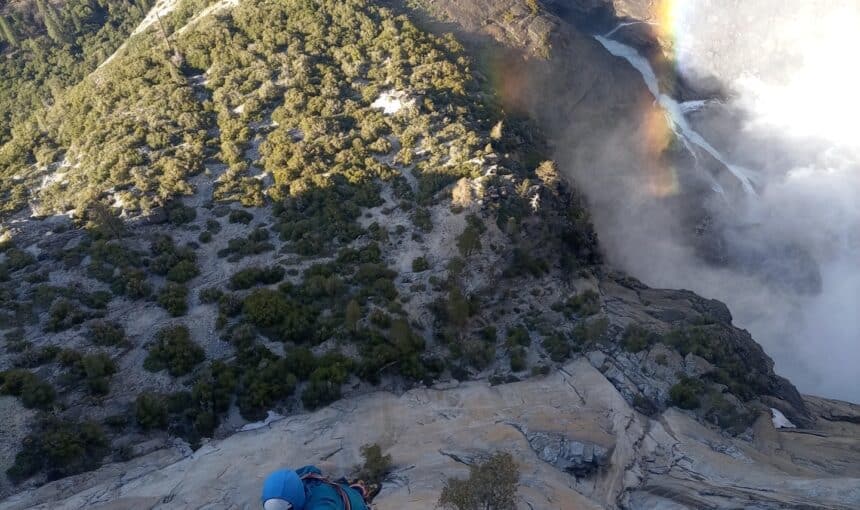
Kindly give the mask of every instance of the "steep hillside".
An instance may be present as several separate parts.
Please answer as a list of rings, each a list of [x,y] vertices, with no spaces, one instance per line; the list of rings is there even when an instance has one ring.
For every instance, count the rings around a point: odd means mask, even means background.
[[[159,1],[111,59],[16,124],[0,152],[0,190],[3,194],[3,239],[0,272],[0,322],[5,340],[0,371],[0,411],[8,423],[0,436],[0,463],[6,472],[0,495],[97,468],[102,463],[139,457],[180,440],[195,449],[273,411],[294,415],[352,398],[382,389],[394,392],[476,378],[504,384],[552,373],[571,360],[613,394],[613,408],[645,425],[673,416],[743,443],[777,410],[798,426],[819,426],[804,400],[747,333],[734,327],[726,306],[685,291],[653,290],[605,265],[584,199],[559,173],[539,124],[552,108],[527,95],[528,81],[507,79],[519,72],[558,80],[550,86],[582,88],[584,100],[557,110],[580,109],[572,130],[595,137],[607,123],[607,102],[623,113],[642,86],[578,29],[526,2],[432,2],[433,6],[362,0]],[[594,501],[613,501],[634,485],[618,485],[625,457],[613,460],[611,490]]]
[[[65,88],[78,82],[111,54],[124,41],[150,8],[149,0],[67,0],[59,1],[37,0],[16,0],[0,6],[0,71],[4,85],[0,91],[0,143],[5,143],[12,135],[12,128],[57,99]]]

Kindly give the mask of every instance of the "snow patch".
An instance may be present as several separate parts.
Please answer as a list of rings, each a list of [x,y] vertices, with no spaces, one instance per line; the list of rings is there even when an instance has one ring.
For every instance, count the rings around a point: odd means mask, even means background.
[[[270,410],[267,413],[267,417],[262,421],[255,422],[246,424],[239,429],[239,432],[244,432],[256,430],[270,426],[273,423],[281,420],[285,418],[284,416],[274,412]]]
[[[416,103],[415,99],[411,97],[407,92],[391,89],[381,93],[379,97],[371,104],[371,108],[377,108],[382,109],[384,114],[389,115],[393,115],[405,108],[413,108]]]
[[[772,414],[772,420],[774,427],[778,429],[785,428],[797,428],[791,421],[786,418],[784,414],[775,408],[771,408]]]

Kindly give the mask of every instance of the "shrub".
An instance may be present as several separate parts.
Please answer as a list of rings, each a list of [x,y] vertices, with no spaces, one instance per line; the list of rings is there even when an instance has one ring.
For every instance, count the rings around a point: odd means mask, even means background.
[[[516,496],[519,477],[519,469],[512,455],[508,453],[497,453],[484,462],[479,464],[470,466],[470,475],[468,479],[464,480],[449,478],[446,483],[441,494],[438,504],[443,508],[455,510],[508,510],[516,508]]]
[[[49,311],[49,316],[45,328],[48,331],[61,331],[67,329],[80,323],[87,319],[87,314],[78,306],[73,302],[64,298],[58,298],[53,302]]]
[[[477,250],[480,250],[482,246],[480,238],[481,230],[475,226],[470,224],[464,230],[457,239],[457,245],[461,255],[467,257]]]
[[[348,330],[352,331],[356,330],[358,321],[362,318],[362,311],[358,302],[354,298],[348,302],[344,312],[344,323]]]
[[[11,248],[6,251],[6,258],[5,267],[12,271],[18,270],[28,266],[36,262],[35,257],[28,252],[15,248]]]
[[[652,344],[659,340],[659,337],[654,333],[636,324],[631,324],[626,328],[622,338],[622,345],[627,352],[637,353],[647,348]]]
[[[412,272],[421,272],[425,271],[429,269],[429,263],[426,258],[422,256],[423,257],[418,257],[413,260],[412,265]]]
[[[516,372],[520,372],[527,369],[527,354],[525,349],[521,347],[516,347],[510,351],[510,367],[511,371]]]
[[[495,346],[492,344],[479,339],[471,338],[462,343],[461,347],[462,351],[461,355],[464,361],[469,365],[478,370],[482,370],[488,367],[494,359],[495,355]]]
[[[567,307],[575,314],[582,316],[590,316],[600,312],[600,297],[598,293],[592,290],[587,290],[587,291],[572,297],[566,303]]]
[[[146,281],[146,273],[138,269],[125,269],[120,272],[119,278],[115,279],[112,285],[112,290],[117,294],[126,296],[131,299],[138,299],[148,297],[152,291],[150,284]]]
[[[699,395],[704,391],[704,385],[701,381],[687,377],[683,377],[679,382],[670,388],[669,396],[672,404],[680,408],[689,410],[698,408],[700,405]]]
[[[200,290],[199,294],[199,298],[202,303],[210,304],[217,303],[221,298],[224,294],[219,288],[215,287],[208,287]]]
[[[35,349],[29,348],[14,360],[14,366],[24,368],[32,368],[40,366],[50,362],[54,360],[61,350],[58,346],[51,345],[50,345]]]
[[[192,260],[185,259],[178,262],[167,272],[166,278],[172,282],[183,283],[187,282],[200,274],[200,272],[195,262]]]
[[[529,346],[531,343],[531,339],[528,330],[522,326],[516,326],[508,329],[506,342],[509,347],[518,346]]]
[[[38,376],[24,369],[14,369],[3,372],[0,372],[0,394],[9,395],[20,397],[22,404],[27,408],[35,408],[46,409],[52,404],[55,398],[55,392],[52,386],[38,377]]]
[[[153,372],[167,369],[169,374],[175,377],[187,374],[198,364],[205,359],[205,354],[202,348],[191,339],[189,329],[184,326],[171,326],[162,329],[156,335],[155,341],[149,348],[149,354],[144,362],[144,367]]]
[[[278,283],[283,279],[285,272],[283,267],[276,265],[266,268],[247,268],[239,271],[232,276],[230,282],[230,289],[237,290],[247,289],[258,284],[264,284],[266,285]]]
[[[198,237],[198,241],[201,243],[206,244],[212,241],[213,237],[213,233],[207,230],[202,232],[201,232]]]
[[[425,232],[431,232],[433,228],[432,218],[428,210],[424,208],[417,208],[414,212],[412,216],[412,220],[414,225],[420,229]]]
[[[292,395],[298,382],[296,376],[290,372],[287,361],[283,359],[276,360],[264,360],[243,374],[239,390],[237,394],[237,405],[242,416],[249,420],[261,420],[277,401]]]
[[[192,222],[196,217],[196,209],[186,206],[179,202],[174,202],[165,206],[165,209],[169,222],[174,225],[178,226]]]
[[[99,425],[92,422],[75,422],[49,417],[39,424],[36,431],[24,439],[22,448],[16,455],[14,463],[7,471],[8,476],[15,482],[20,482],[42,471],[46,472],[49,480],[55,479],[95,469],[99,466],[102,459],[108,452],[110,444]]]
[[[112,359],[107,355],[103,353],[99,353],[83,356],[74,351],[64,351],[64,355],[61,363],[68,368],[68,376],[74,380],[84,380],[90,394],[98,396],[106,395],[109,391],[109,378],[116,373],[116,365]]]
[[[89,326],[88,338],[94,345],[101,346],[115,346],[127,343],[124,331],[121,325],[114,322],[100,320],[91,322]]]
[[[212,234],[216,234],[220,232],[222,228],[219,221],[213,219],[209,219],[206,223],[206,230],[212,233]]]
[[[166,429],[168,424],[168,414],[167,405],[163,396],[151,393],[143,393],[136,398],[135,405],[135,418],[139,426],[144,430],[159,429]]]
[[[253,219],[253,215],[247,211],[239,209],[240,210],[232,210],[229,215],[229,223],[241,223],[246,225],[250,223]]]
[[[544,349],[553,361],[558,362],[564,361],[570,357],[571,353],[571,347],[569,342],[563,333],[553,333],[543,339],[542,344]]]
[[[358,474],[359,478],[365,481],[376,484],[381,484],[383,477],[391,470],[391,455],[382,455],[382,449],[378,443],[363,445],[360,450],[364,460],[364,462]]]
[[[282,322],[290,310],[290,305],[286,297],[282,294],[276,291],[269,289],[257,289],[244,299],[243,311],[253,323],[261,327],[272,327]]]
[[[603,339],[608,331],[609,323],[605,317],[595,320],[581,321],[574,329],[573,333],[575,340],[579,343],[581,348],[590,346]]]
[[[160,292],[157,299],[158,304],[174,317],[182,316],[187,312],[188,306],[187,302],[188,292],[187,288],[181,284],[173,283],[168,283]]]
[[[341,395],[341,387],[347,380],[351,366],[350,361],[341,355],[330,353],[318,359],[318,367],[310,375],[309,385],[304,390],[301,397],[306,408],[313,409],[326,405],[339,399]]]

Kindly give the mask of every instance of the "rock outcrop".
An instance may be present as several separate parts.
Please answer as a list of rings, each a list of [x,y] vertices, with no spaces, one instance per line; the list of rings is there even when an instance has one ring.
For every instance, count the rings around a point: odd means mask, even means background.
[[[177,447],[160,450],[125,464],[109,465],[95,472],[55,482],[13,497],[0,505],[1,509],[240,508],[254,508],[263,477],[273,468],[314,462],[334,474],[346,474],[360,461],[359,448],[365,443],[379,443],[395,464],[377,501],[378,510],[433,508],[447,477],[467,475],[467,464],[495,451],[511,451],[520,467],[519,508],[566,509],[629,508],[811,508],[848,509],[860,506],[860,424],[832,420],[838,415],[858,414],[858,407],[815,399],[815,431],[774,429],[769,414],[763,412],[745,438],[730,438],[708,429],[684,413],[673,409],[652,420],[631,408],[615,387],[586,361],[580,359],[552,376],[492,387],[482,382],[466,383],[450,389],[416,389],[399,396],[382,392],[342,401],[315,413],[289,417],[259,429],[208,443],[195,453]]]

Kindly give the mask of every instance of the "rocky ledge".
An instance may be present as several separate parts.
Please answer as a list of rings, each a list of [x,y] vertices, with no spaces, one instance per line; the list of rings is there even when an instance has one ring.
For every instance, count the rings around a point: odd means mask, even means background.
[[[417,389],[398,396],[384,391],[337,403],[316,413],[294,416],[208,444],[194,453],[172,446],[122,464],[108,465],[94,472],[58,481],[17,495],[0,505],[4,509],[43,508],[95,509],[148,508],[253,508],[263,476],[279,466],[315,463],[338,475],[359,463],[361,445],[378,442],[395,464],[377,501],[379,509],[433,508],[447,476],[466,476],[468,464],[498,450],[512,453],[520,466],[519,508],[810,508],[847,509],[860,507],[860,425],[856,424],[860,407],[810,398],[811,429],[775,429],[769,413],[761,413],[747,433],[732,438],[704,426],[684,412],[672,408],[651,419],[633,409],[610,381],[583,358],[546,377],[496,386],[477,381],[449,388]]]

